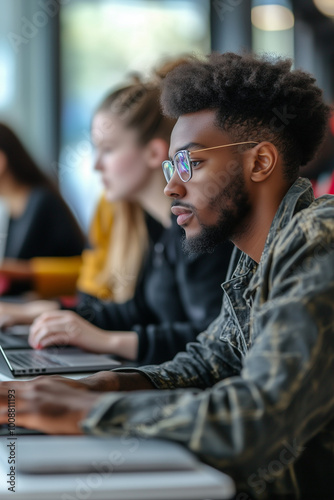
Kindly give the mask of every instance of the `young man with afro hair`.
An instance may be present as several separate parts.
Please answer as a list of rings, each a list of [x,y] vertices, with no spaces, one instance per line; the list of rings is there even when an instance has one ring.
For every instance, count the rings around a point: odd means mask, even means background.
[[[291,68],[291,62],[227,53],[202,59],[191,59],[171,72],[165,80],[162,103],[165,113],[178,119],[171,137],[170,158],[162,166],[168,182],[164,193],[172,199],[172,211],[185,232],[184,249],[191,253],[209,251],[219,242],[227,238],[236,244],[227,281],[223,285],[223,302],[220,316],[192,343],[172,360],[161,365],[104,372],[76,381],[60,378],[40,378],[30,382],[2,383],[0,387],[1,420],[6,422],[7,389],[16,389],[16,424],[51,433],[133,434],[179,441],[203,460],[233,477],[238,489],[237,499],[333,499],[334,495],[334,202],[330,195],[315,200],[310,182],[299,177],[299,168],[314,156],[323,138],[329,112],[313,76]]]

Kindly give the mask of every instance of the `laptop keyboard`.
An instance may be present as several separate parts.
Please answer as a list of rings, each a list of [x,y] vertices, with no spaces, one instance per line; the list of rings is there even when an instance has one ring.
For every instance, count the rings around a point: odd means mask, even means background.
[[[29,368],[34,367],[39,368],[43,368],[46,366],[58,366],[67,365],[67,363],[62,363],[53,359],[54,358],[50,354],[46,353],[32,351],[28,351],[28,350],[23,353],[12,353],[7,351],[7,356],[10,362],[16,365],[20,368]]]
[[[9,361],[5,364],[6,368],[9,362],[11,366],[11,372],[15,375],[26,375],[42,373],[57,373],[76,372],[97,371],[102,369],[106,370],[114,368],[122,363],[105,355],[88,353],[74,347],[51,347],[44,350],[38,351],[31,349],[6,350],[5,352],[0,349],[0,362],[3,356]]]

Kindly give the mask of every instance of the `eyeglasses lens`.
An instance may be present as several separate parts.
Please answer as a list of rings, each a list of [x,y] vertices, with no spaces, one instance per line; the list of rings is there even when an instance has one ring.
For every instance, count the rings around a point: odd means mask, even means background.
[[[163,169],[163,170],[167,183],[169,182],[172,177],[175,170],[173,165],[171,161],[165,161],[162,163]]]
[[[176,168],[179,174],[181,179],[185,182],[189,180],[191,175],[189,159],[187,151],[179,151],[175,156],[174,160]]]

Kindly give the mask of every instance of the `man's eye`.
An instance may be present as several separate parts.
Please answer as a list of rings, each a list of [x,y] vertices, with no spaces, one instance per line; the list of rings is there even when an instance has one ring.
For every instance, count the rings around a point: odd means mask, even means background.
[[[195,168],[200,165],[201,161],[191,161],[190,164],[191,162],[191,167],[194,168]]]

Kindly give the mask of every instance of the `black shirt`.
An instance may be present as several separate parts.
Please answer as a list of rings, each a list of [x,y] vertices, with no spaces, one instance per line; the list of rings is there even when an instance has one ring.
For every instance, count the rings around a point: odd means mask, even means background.
[[[222,296],[221,284],[225,278],[233,245],[228,242],[219,245],[213,253],[190,258],[183,253],[181,242],[183,231],[176,223],[176,218],[172,216],[172,226],[166,229],[153,219],[147,215],[147,225],[150,238],[150,249],[133,298],[122,304],[103,301],[82,293],[76,312],[92,323],[103,329],[109,330],[136,331],[139,336],[139,351],[137,360],[140,364],[159,363],[170,359],[178,352],[182,350],[188,342],[195,340],[197,334],[204,330],[220,312]]]
[[[78,226],[70,214],[62,199],[50,190],[42,187],[32,189],[26,208],[21,217],[9,219],[6,244],[4,257],[22,259],[30,259],[36,257],[60,257],[80,255],[84,246],[84,239]]]

